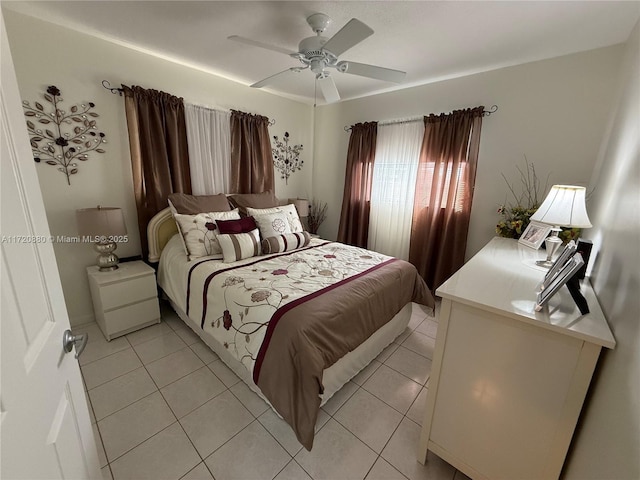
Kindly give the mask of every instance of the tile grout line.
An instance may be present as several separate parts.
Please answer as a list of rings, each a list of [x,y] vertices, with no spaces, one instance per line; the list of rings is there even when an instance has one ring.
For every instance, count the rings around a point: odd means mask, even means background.
[[[393,409],[395,411],[405,416],[406,414],[391,405],[384,400],[380,398],[374,393],[370,391],[366,388],[363,386],[359,387],[361,388],[382,402],[386,405]],[[407,409],[407,413],[411,407],[412,403],[417,399],[417,395],[416,397],[411,403],[408,410]],[[421,388],[427,388],[422,385]],[[416,383],[418,382],[413,382]]]
[[[195,468],[201,463],[203,463],[205,467],[212,477],[215,478],[213,474],[206,463],[204,458],[202,456],[189,435],[184,428],[182,424],[176,414],[171,407],[160,388],[158,388],[158,391],[176,419],[176,421],[192,446],[201,461],[195,466],[190,470],[185,473],[185,475]],[[221,384],[225,386],[226,389],[211,398],[201,405],[195,408],[186,414],[181,417],[182,418],[186,417],[186,416],[204,405],[225,392],[228,391],[231,393],[230,388],[226,386],[222,380],[218,378],[212,370],[208,368],[208,364],[206,364],[193,352],[202,362],[204,366],[194,371],[198,371],[202,368],[207,368]],[[147,372],[156,386],[157,387],[155,381],[149,372]],[[189,375],[194,372],[190,373],[175,381],[177,381]],[[176,382],[172,382],[166,386],[170,385]],[[186,347],[190,349],[190,346]]]
[[[176,422],[179,423],[179,422],[175,414],[168,404],[165,399],[152,376],[150,374],[144,363],[133,346],[131,345],[132,350],[140,362],[147,373],[151,379],[156,388],[155,391],[128,405],[117,411],[120,411],[138,402],[143,399],[148,397],[158,392],[161,396],[164,402],[169,410],[173,416]],[[173,423],[171,424],[152,435],[145,439],[117,457],[112,460],[109,459],[105,448],[105,457],[107,457],[108,464],[113,478],[113,472],[111,468],[111,464],[137,447],[143,443],[157,435],[161,432],[170,427]],[[130,343],[128,337],[126,341]]]
[[[120,455],[112,460],[111,461],[105,451],[105,457],[107,461],[107,465],[111,473],[113,479],[113,472],[111,468],[111,464],[120,458],[139,446],[143,443],[154,437],[163,431],[171,426],[175,423],[177,423],[185,434],[191,444],[196,452],[196,453],[200,458],[202,462],[209,471],[213,478],[213,475],[206,464],[205,460],[195,446],[179,420],[177,416],[173,410],[168,403],[153,377],[150,373],[147,368],[147,364],[143,362],[138,353],[125,335],[126,339],[134,353],[142,365],[142,367],[139,367],[115,378],[109,381],[116,380],[114,379],[119,378],[140,368],[144,368],[147,373],[151,379],[156,389],[155,391],[149,394],[144,396],[128,405],[114,412],[100,420],[101,421],[126,408],[136,403],[141,400],[150,396],[157,392],[160,394],[163,400],[171,412],[175,420],[175,422],[166,427],[152,435],[147,438],[141,442],[132,447],[125,452]],[[204,368],[208,368],[208,370],[227,388],[224,391],[208,400],[206,403],[228,390],[235,398],[237,398],[230,389],[230,387],[227,387],[225,383],[216,376],[214,372],[209,369],[207,365],[202,362]],[[245,427],[235,435],[229,439],[222,445],[211,453],[212,454],[233,438],[242,431],[248,426],[251,425],[252,421]],[[99,427],[97,417],[96,418],[96,426],[100,436],[100,440],[103,446],[104,451],[104,443],[102,440],[102,434]],[[169,354],[159,358],[150,363],[160,360],[176,352],[173,352]],[[190,348],[190,345],[186,345],[185,341],[185,347],[177,351],[183,350],[185,348]],[[159,335],[153,338],[146,341],[151,341],[163,335]],[[258,420],[252,413],[252,412],[247,409],[254,418],[254,420]],[[103,385],[110,382],[105,382],[93,388]],[[237,399],[244,408],[246,408],[239,399]],[[190,374],[188,374],[174,381],[177,381]],[[147,342],[143,342],[137,345],[141,345]],[[167,386],[175,382],[171,382],[170,384],[166,385]],[[114,352],[115,354],[120,352]],[[179,337],[182,341],[184,340]],[[198,357],[201,362],[202,360]],[[124,349],[120,351],[127,350]],[[210,456],[208,454],[207,458]],[[195,468],[197,466],[197,465],[193,467]],[[175,330],[172,332],[175,333]],[[202,406],[196,408],[200,408]],[[95,411],[94,416],[95,418]],[[87,393],[88,396],[88,390]],[[107,357],[102,357],[105,358]]]
[[[340,422],[341,421],[333,416],[330,416],[339,424],[376,454],[376,458],[371,466],[363,478],[365,478],[370,473],[378,459],[382,458],[386,462],[386,458],[382,457],[382,453],[391,440],[391,439],[398,429],[406,415],[403,415],[403,417],[393,431],[381,449],[379,453],[374,450],[355,433],[351,431],[348,427]],[[400,472],[391,464],[387,462],[397,471],[404,476],[401,472]],[[346,402],[336,411],[336,413],[348,402]],[[361,389],[369,393],[371,393],[366,390],[361,387]],[[357,389],[354,393],[354,396],[357,391]],[[375,395],[371,394],[376,398]],[[398,411],[394,409],[397,413]],[[377,399],[381,401],[383,400]]]
[[[89,365],[93,363],[107,358],[114,355],[121,353],[125,351],[129,348],[131,348],[133,352],[141,363],[141,366],[137,367],[133,370],[131,370],[115,377],[107,381],[97,385],[86,391],[92,390],[99,387],[128,374],[137,369],[144,367],[146,368],[146,364],[142,360],[135,349],[134,345],[130,345],[130,346],[122,350],[113,353],[89,363],[83,366]],[[177,352],[185,349],[189,347],[196,356],[204,365],[204,366],[208,366],[210,364],[205,364],[203,360],[198,356],[196,352],[194,352],[190,345],[186,345],[186,342],[184,347],[180,348],[180,349],[158,358],[148,363],[150,364],[163,359]],[[151,340],[158,338],[159,337],[155,337]],[[142,345],[142,343],[141,343],[137,345]],[[145,343],[147,342],[142,342]],[[212,363],[214,362],[209,362]],[[173,383],[175,382],[170,382]]]

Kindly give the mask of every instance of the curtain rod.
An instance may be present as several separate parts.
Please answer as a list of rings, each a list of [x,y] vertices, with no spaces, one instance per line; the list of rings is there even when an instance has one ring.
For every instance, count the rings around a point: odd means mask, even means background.
[[[113,94],[118,94],[118,92],[120,96],[122,96],[123,90],[122,88],[111,87],[110,82],[106,80],[101,81],[103,87],[108,90]]]
[[[112,87],[109,81],[108,80],[104,80],[101,82],[103,87],[108,90],[113,94],[118,94],[122,96],[124,90],[121,88]],[[276,120],[274,119],[269,119],[268,125],[270,126],[274,126],[276,124]],[[193,104],[191,105],[197,106],[203,108],[208,108],[212,110],[223,111],[212,108],[200,105]]]
[[[399,124],[418,122],[424,118],[424,116],[420,116],[415,118],[395,120],[382,121],[378,122],[378,125],[383,126]],[[488,110],[484,110],[482,114],[483,117],[486,117],[498,111],[498,105],[494,105]],[[344,129],[347,132],[352,130],[352,126],[345,126]]]
[[[233,109],[226,110],[221,108],[216,108],[205,105],[197,104],[189,102],[185,102],[185,106],[186,104],[200,108],[201,108],[218,112],[227,113],[231,113],[229,112]],[[276,120],[274,119],[269,119],[268,125],[270,126],[274,126],[276,124]]]

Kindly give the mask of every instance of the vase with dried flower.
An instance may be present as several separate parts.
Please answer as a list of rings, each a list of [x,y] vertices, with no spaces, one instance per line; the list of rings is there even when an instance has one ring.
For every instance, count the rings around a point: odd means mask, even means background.
[[[516,167],[520,175],[521,193],[517,193],[516,189],[507,179],[504,174],[500,174],[505,182],[512,197],[512,201],[505,200],[503,204],[498,207],[497,212],[503,217],[497,224],[495,228],[496,233],[502,237],[518,239],[526,229],[530,222],[530,218],[540,206],[540,199],[545,197],[541,193],[547,193],[550,174],[548,175],[543,190],[533,163],[529,163],[525,155],[525,168]],[[581,230],[577,228],[563,228],[558,236],[566,243],[570,240],[575,240],[579,237]]]
[[[328,209],[327,203],[318,201],[314,199],[311,203],[309,210],[308,223],[308,229],[309,233],[316,235],[318,234],[318,230],[320,226],[326,218],[327,207]]]
[[[506,198],[504,203],[498,207],[497,213],[501,215],[502,219],[496,224],[496,233],[502,237],[518,239],[526,229],[530,221],[530,218],[540,205],[540,182],[533,163],[529,163],[525,156],[525,166],[524,170],[517,166],[516,167],[520,175],[521,188],[521,192],[517,193],[516,188],[509,182],[504,174],[501,175],[505,182],[512,197],[509,202]]]

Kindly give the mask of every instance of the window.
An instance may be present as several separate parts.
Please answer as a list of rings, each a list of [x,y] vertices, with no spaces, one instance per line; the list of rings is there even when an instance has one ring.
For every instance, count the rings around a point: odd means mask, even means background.
[[[453,199],[454,212],[460,212],[463,208],[463,202],[467,188],[467,178],[466,173],[467,166],[466,162],[462,162],[455,168],[457,180],[455,183],[456,192],[450,192],[451,179],[454,167],[453,165],[448,165],[445,173],[445,166],[441,165],[437,176],[440,178],[444,175],[446,176],[444,184],[444,191],[440,192],[436,191],[432,191],[435,171],[435,162],[428,162],[419,167],[426,170],[425,174],[426,180],[425,184],[421,187],[420,191],[423,195],[420,199],[420,204],[424,207],[429,207],[431,197],[441,198],[441,208],[446,208],[451,194],[454,198]],[[444,182],[438,182],[441,186]]]
[[[410,234],[419,156],[424,134],[424,125],[422,121],[378,126],[376,152],[373,173],[369,230],[368,248],[389,255],[408,260]]]

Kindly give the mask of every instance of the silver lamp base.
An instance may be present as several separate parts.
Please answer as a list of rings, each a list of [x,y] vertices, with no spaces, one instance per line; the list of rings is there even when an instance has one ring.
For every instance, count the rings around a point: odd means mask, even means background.
[[[99,254],[97,257],[97,265],[100,272],[112,271],[118,269],[119,258],[114,252],[118,245],[112,241],[104,241],[94,243],[94,248]]]
[[[552,231],[554,233],[545,239],[545,247],[547,252],[547,256],[545,260],[540,260],[536,261],[536,265],[547,268],[549,268],[555,263],[552,259],[554,255],[559,248],[562,244],[562,241],[559,237],[560,228],[553,228]]]

